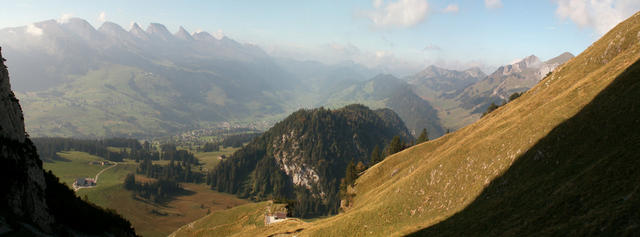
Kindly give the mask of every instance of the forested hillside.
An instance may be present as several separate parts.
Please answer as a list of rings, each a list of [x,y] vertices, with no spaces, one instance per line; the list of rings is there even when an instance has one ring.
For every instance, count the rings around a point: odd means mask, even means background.
[[[337,213],[340,201],[339,186],[349,162],[369,162],[369,156],[375,146],[384,147],[395,136],[400,136],[405,142],[412,142],[413,138],[397,115],[388,109],[373,111],[362,105],[350,105],[337,110],[319,109],[297,111],[225,160],[208,175],[207,182],[216,190],[235,194],[255,200],[275,199],[280,200],[296,200],[291,207],[292,214],[298,216],[309,216],[333,213]]]

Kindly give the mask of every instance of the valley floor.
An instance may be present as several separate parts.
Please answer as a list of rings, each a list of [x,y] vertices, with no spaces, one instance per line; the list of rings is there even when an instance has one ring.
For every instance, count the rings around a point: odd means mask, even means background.
[[[126,190],[123,185],[124,179],[128,173],[135,173],[137,165],[135,161],[127,160],[105,168],[104,166],[91,164],[91,162],[106,161],[102,158],[78,151],[58,152],[62,160],[44,162],[44,170],[50,170],[69,186],[79,177],[95,177],[99,174],[99,183],[91,188],[78,189],[76,194],[102,207],[113,209],[130,221],[138,234],[144,236],[166,236],[180,227],[203,217],[209,213],[227,209],[250,202],[240,199],[233,195],[212,191],[207,184],[180,183],[185,190],[184,194],[176,196],[171,200],[165,203],[159,204],[137,198],[132,191]],[[220,152],[200,153],[195,154],[207,170],[216,166],[220,154],[231,152],[231,150],[224,150]],[[136,179],[141,180],[149,179],[143,176],[137,175]],[[165,161],[157,161],[161,163]]]

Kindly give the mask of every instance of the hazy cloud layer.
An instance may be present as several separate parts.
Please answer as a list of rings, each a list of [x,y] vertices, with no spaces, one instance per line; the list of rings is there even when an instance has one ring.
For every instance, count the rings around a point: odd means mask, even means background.
[[[43,34],[43,30],[42,29],[38,27],[33,24],[28,24],[26,28],[26,33],[30,34],[34,36],[41,36]]]
[[[97,19],[99,23],[103,23],[107,21],[106,14],[104,11],[100,13]]]
[[[63,14],[60,18],[60,19],[57,20],[59,24],[60,23],[67,23],[72,17],[73,19],[73,15],[68,13]]]
[[[459,10],[459,6],[456,4],[449,4],[444,10],[443,8],[443,12],[446,13],[457,13]]]
[[[502,8],[502,4],[501,0],[485,0],[485,6],[490,9]]]
[[[640,9],[640,1],[636,0],[556,0],[558,7],[555,13],[562,19],[569,19],[581,27],[586,28],[593,28],[598,34],[603,35],[620,22],[629,17]]]
[[[429,9],[429,3],[425,0],[402,0],[386,2],[382,0],[374,0],[373,2],[374,10],[366,12],[366,15],[376,27],[382,28],[397,27],[405,28],[413,26],[419,23],[425,19]]]
[[[431,43],[429,44],[422,50],[427,51],[441,51],[442,49],[442,48],[438,46]]]

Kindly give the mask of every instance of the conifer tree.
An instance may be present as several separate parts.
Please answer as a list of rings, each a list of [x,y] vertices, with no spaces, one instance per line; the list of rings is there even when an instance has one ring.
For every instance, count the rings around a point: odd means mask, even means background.
[[[376,164],[381,161],[382,161],[382,157],[380,149],[378,145],[376,145],[373,150],[371,154],[370,165],[371,166],[375,165]]]
[[[353,160],[347,165],[345,179],[345,181],[347,185],[351,185],[355,183],[355,179],[357,178],[357,173]]]
[[[416,144],[419,144],[425,142],[429,140],[428,135],[426,128],[423,128],[423,129],[417,140]]]
[[[399,136],[394,136],[390,143],[389,144],[387,150],[387,155],[389,156],[401,151],[405,148],[405,144],[404,143],[400,138]]]

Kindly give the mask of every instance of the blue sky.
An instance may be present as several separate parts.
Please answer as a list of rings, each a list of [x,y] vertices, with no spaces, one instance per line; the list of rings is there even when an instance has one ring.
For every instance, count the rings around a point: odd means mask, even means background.
[[[476,0],[444,1],[429,0],[315,1],[147,1],[116,0],[104,1],[70,0],[34,1],[24,1],[4,2],[0,12],[0,28],[25,25],[46,19],[61,19],[64,15],[85,18],[97,28],[105,20],[115,22],[128,29],[131,22],[138,22],[144,29],[151,21],[165,24],[174,33],[181,25],[190,31],[204,30],[213,33],[218,32],[241,42],[257,44],[273,55],[318,60],[331,63],[350,60],[370,66],[388,65],[408,71],[434,64],[450,68],[460,69],[471,66],[481,66],[486,69],[510,63],[519,58],[534,54],[545,60],[567,51],[577,55],[618,22],[628,17],[640,9],[640,0]]]

